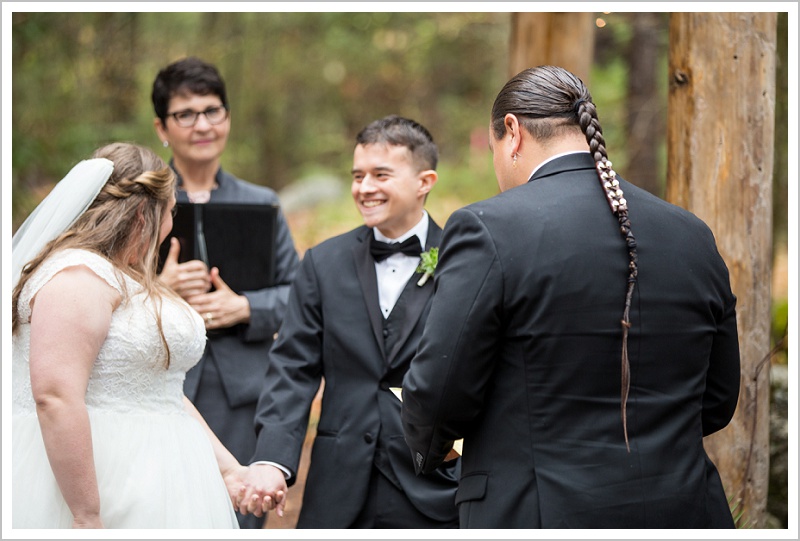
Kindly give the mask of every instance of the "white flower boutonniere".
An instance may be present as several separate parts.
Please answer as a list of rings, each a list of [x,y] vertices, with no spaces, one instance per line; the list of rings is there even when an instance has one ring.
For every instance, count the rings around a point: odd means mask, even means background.
[[[416,270],[417,273],[424,273],[417,283],[417,285],[421,288],[433,274],[438,262],[438,247],[434,247],[429,250],[420,254],[421,261]]]

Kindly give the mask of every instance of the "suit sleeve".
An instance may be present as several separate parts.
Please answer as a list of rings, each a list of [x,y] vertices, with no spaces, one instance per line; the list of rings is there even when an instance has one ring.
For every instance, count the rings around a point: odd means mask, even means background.
[[[740,386],[740,357],[735,306],[737,300],[728,289],[729,298],[726,304],[713,341],[706,381],[706,387],[703,397],[703,409],[702,418],[703,436],[707,436],[727,426],[734,414],[738,401]]]
[[[270,350],[264,386],[260,395],[255,418],[255,428],[257,435],[256,451],[251,461],[269,461],[281,464],[290,469],[292,473],[290,484],[295,480],[307,428],[311,405],[320,385],[322,374],[322,330],[323,326],[321,300],[312,251],[306,253],[290,292],[286,313],[278,338]]]
[[[435,274],[435,291],[430,312],[417,353],[404,379],[402,417],[404,434],[411,451],[417,473],[429,473],[441,464],[455,441],[463,436],[472,421],[481,411],[488,382],[493,368],[495,351],[501,330],[503,279],[501,266],[494,243],[484,224],[475,213],[466,208],[453,213],[445,228],[438,264]]]
[[[250,304],[250,323],[244,326],[239,336],[243,342],[254,342],[272,339],[273,335],[278,331],[285,313],[291,284],[296,274],[300,262],[284,215],[280,211],[278,218],[276,241],[275,286],[259,290],[242,292]]]

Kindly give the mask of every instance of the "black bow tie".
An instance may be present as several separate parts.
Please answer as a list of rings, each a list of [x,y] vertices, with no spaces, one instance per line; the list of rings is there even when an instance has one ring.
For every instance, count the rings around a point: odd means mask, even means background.
[[[419,239],[416,235],[413,235],[401,243],[385,243],[372,238],[370,245],[370,250],[374,259],[379,262],[396,253],[402,253],[414,257],[419,257],[422,250]]]

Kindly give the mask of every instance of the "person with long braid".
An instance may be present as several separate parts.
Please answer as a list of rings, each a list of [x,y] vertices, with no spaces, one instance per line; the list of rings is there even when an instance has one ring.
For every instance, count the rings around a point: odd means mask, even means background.
[[[496,98],[491,112],[490,139],[500,194],[453,212],[443,231],[431,310],[415,357],[403,381],[403,429],[417,473],[427,473],[446,460],[455,440],[463,439],[461,476],[457,497],[461,528],[733,528],[734,524],[719,473],[703,449],[703,437],[724,428],[733,416],[739,395],[740,365],[735,304],[728,272],[709,227],[690,212],[659,199],[618,176],[608,156],[595,104],[581,79],[561,67],[541,66],[524,70],[507,82]]]

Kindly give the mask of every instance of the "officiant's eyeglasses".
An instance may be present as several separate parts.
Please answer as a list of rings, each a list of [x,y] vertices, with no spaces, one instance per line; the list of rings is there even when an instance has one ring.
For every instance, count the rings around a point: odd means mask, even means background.
[[[196,124],[197,120],[201,114],[205,116],[209,124],[213,125],[217,125],[225,121],[228,116],[228,109],[224,106],[218,106],[214,107],[210,107],[200,113],[192,110],[186,110],[173,113],[168,113],[167,116],[173,117],[178,126],[187,128],[192,127]]]

